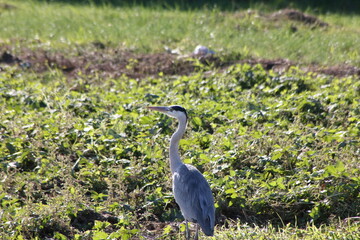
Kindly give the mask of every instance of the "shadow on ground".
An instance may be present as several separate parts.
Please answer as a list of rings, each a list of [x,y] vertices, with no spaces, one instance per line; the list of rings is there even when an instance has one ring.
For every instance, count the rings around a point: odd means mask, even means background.
[[[311,9],[312,11],[325,13],[327,12],[347,14],[360,14],[360,1],[346,0],[341,1],[341,5],[338,0],[319,0],[315,1],[311,0],[267,0],[269,1],[261,0],[234,0],[230,1],[216,0],[198,0],[194,1],[188,0],[175,1],[171,0],[155,0],[151,1],[145,0],[139,0],[135,1],[129,0],[37,0],[44,2],[59,2],[71,4],[84,4],[109,5],[118,7],[131,6],[138,6],[173,9],[174,8],[182,10],[196,10],[204,8],[215,8],[226,11],[235,11],[241,9],[245,9],[257,7],[266,10],[278,10],[284,8],[296,8],[303,11]]]

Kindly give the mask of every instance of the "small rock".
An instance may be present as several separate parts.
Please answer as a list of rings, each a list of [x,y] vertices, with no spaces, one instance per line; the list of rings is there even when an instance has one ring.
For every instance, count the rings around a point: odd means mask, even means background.
[[[215,54],[215,52],[204,46],[200,45],[198,45],[195,49],[193,53],[194,55],[198,55],[203,56]]]

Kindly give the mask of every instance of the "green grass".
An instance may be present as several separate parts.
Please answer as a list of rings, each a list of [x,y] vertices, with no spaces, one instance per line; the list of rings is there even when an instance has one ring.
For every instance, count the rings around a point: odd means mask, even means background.
[[[224,228],[217,236],[216,234],[217,239],[279,239],[277,240],[284,239],[295,240],[302,239],[306,240],[311,239],[357,239],[360,237],[358,224],[351,224],[351,222],[341,222],[341,221],[329,226],[324,226],[318,227],[313,225],[309,225],[304,229],[285,226],[280,229],[278,229],[270,224],[266,227],[262,228],[256,226],[252,227],[247,225],[243,225],[237,224],[234,229],[230,231]]]
[[[232,12],[221,12],[217,10],[196,10],[182,11],[174,9],[167,10],[139,7],[131,8],[127,7],[119,8],[109,6],[69,5],[58,3],[49,4],[27,1],[8,1],[18,7],[12,10],[3,10],[0,16],[0,32],[2,41],[6,43],[18,41],[18,47],[28,46],[55,49],[60,49],[66,46],[70,48],[77,44],[87,44],[94,41],[100,41],[108,45],[143,52],[163,52],[165,46],[172,48],[179,48],[184,53],[190,53],[199,44],[208,46],[223,55],[232,55],[241,54],[243,58],[251,56],[261,58],[286,58],[299,63],[305,64],[316,63],[322,65],[350,64],[356,66],[360,66],[360,59],[359,55],[360,43],[358,36],[360,32],[360,17],[356,15],[327,14],[317,16],[331,25],[326,28],[314,27],[297,22],[279,21],[270,18],[265,14],[256,11],[249,15],[246,11]],[[294,33],[290,29],[294,26],[299,30]]]
[[[195,61],[198,70],[189,76],[162,76],[133,79],[124,76],[117,78],[104,78],[79,72],[72,78],[53,68],[41,74],[0,63],[0,236],[6,239],[146,239],[153,236],[159,239],[178,239],[184,235],[180,212],[172,196],[168,152],[169,137],[177,125],[169,118],[146,110],[146,106],[180,104],[188,109],[190,120],[188,129],[180,147],[183,160],[198,167],[208,180],[214,193],[218,221],[214,239],[359,239],[360,194],[359,143],[360,135],[360,83],[358,75],[341,78],[304,73],[295,67],[281,74],[264,70],[260,66],[234,65],[221,71]],[[187,52],[200,43],[210,46],[216,51],[231,56],[240,52],[245,57],[277,58],[287,54],[300,62],[309,63],[314,61],[324,65],[342,63],[348,55],[354,57],[348,64],[359,64],[358,17],[329,14],[320,17],[331,25],[328,29],[314,28],[292,22],[275,22],[241,12],[225,12],[205,10],[187,11],[138,8],[119,8],[49,4],[35,2],[9,1],[18,7],[12,10],[2,10],[0,17],[0,33],[2,43],[15,52],[22,48],[43,49],[77,55],[76,49],[85,46],[89,49],[92,41],[102,41],[115,49],[119,47],[140,52],[153,52],[162,51],[163,46],[178,47]],[[292,35],[288,30],[293,23],[300,29]]]

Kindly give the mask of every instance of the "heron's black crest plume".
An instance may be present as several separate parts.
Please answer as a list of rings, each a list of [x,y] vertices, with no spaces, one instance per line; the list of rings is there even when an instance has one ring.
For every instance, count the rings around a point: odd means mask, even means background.
[[[180,111],[185,113],[186,117],[188,118],[187,112],[186,109],[180,106],[176,105],[172,106],[170,108],[176,111]]]

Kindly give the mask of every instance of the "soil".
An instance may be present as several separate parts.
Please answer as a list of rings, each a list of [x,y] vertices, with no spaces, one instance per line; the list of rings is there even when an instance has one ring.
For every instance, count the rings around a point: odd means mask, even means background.
[[[6,3],[0,3],[0,10],[8,10],[15,9],[17,8],[13,5]]]
[[[97,75],[101,77],[109,77],[116,78],[124,75],[133,78],[143,78],[153,76],[158,76],[160,72],[164,75],[189,75],[196,71],[197,69],[193,62],[188,60],[188,58],[168,53],[153,53],[147,54],[135,53],[129,51],[106,48],[104,44],[100,43],[94,43],[92,47],[73,56],[67,56],[59,52],[52,52],[40,49],[37,50],[23,49],[16,55],[10,51],[10,46],[0,47],[0,71],[3,70],[1,66],[12,65],[17,66],[25,71],[32,71],[38,73],[42,73],[54,69],[58,69],[62,71],[69,77],[75,77],[80,73],[88,75]],[[251,65],[261,64],[267,70],[272,70],[278,72],[282,72],[298,64],[285,59],[248,59],[236,60],[225,62],[213,55],[202,57],[192,55],[204,64],[212,64],[216,69],[224,70],[234,64],[238,64],[247,63]],[[352,75],[360,76],[360,68],[348,65],[344,65],[324,67],[313,64],[308,66],[303,66],[302,69],[307,72],[312,72],[340,77]]]
[[[189,74],[194,71],[194,67],[191,62],[179,59],[174,55],[167,53],[139,54],[128,51],[113,49],[107,49],[99,43],[94,43],[92,48],[85,51],[79,52],[74,56],[68,56],[58,52],[52,52],[40,49],[36,50],[22,49],[17,56],[9,51],[10,47],[8,46],[0,48],[0,70],[2,65],[16,65],[24,70],[28,70],[40,73],[53,69],[59,69],[69,76],[75,76],[79,73],[90,75],[100,75],[100,77],[111,77],[116,78],[125,75],[131,78],[143,78],[149,76],[155,76],[162,72],[165,75],[184,75]]]
[[[281,20],[287,19],[289,20],[301,22],[305,24],[314,25],[322,27],[327,27],[329,24],[325,22],[320,20],[316,17],[311,15],[306,14],[298,10],[294,9],[290,9],[286,8],[278,11],[270,15],[270,18]]]
[[[75,215],[77,216],[72,217],[71,222],[71,226],[81,231],[91,230],[94,225],[95,221],[100,221],[104,222],[105,221],[114,224],[118,223],[119,219],[111,214],[112,213],[106,212],[98,213],[94,211],[89,209],[85,209],[85,210],[80,211]]]

